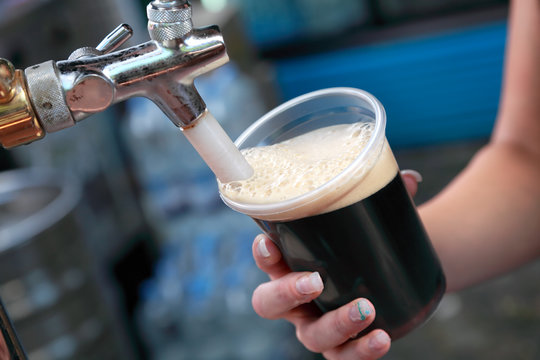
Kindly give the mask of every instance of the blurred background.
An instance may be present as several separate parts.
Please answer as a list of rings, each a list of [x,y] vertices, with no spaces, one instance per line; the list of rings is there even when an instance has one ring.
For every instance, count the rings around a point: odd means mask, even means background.
[[[226,208],[219,199],[214,177],[177,128],[150,101],[135,98],[33,144],[10,150],[0,149],[0,295],[31,359],[291,359],[319,359],[298,345],[293,328],[284,322],[259,319],[250,307],[251,292],[265,278],[251,259],[251,243],[258,230],[249,218]],[[456,175],[489,137],[498,107],[506,32],[507,0],[192,0],[195,26],[218,24],[224,35],[231,61],[223,67],[197,79],[196,85],[210,110],[233,139],[254,120],[277,104],[309,91],[334,86],[351,86],[369,91],[381,100],[388,113],[388,139],[402,168],[418,169],[425,177],[415,201],[420,204],[434,195]],[[387,359],[540,359],[540,266],[537,262],[506,276],[461,293],[447,295],[432,320],[407,337],[394,343]],[[97,45],[107,33],[124,21],[136,30],[128,45],[148,41],[144,0],[0,0],[0,55],[22,69],[44,61],[66,59],[75,48]]]

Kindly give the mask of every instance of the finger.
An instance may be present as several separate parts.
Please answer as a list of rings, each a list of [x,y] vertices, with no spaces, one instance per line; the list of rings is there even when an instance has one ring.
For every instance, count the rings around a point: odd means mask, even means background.
[[[403,170],[402,172],[401,170],[401,175],[407,189],[413,198],[416,194],[418,189],[418,183],[422,182],[423,179],[420,173],[414,170]]]
[[[297,333],[298,338],[310,351],[321,353],[340,346],[354,337],[372,323],[375,317],[375,310],[372,304],[367,300],[362,298],[354,301],[333,311],[327,313],[315,321],[303,320],[296,321]]]
[[[329,360],[339,359],[340,360],[369,360],[378,359],[385,355],[389,351],[391,344],[391,340],[387,333],[379,329],[372,331],[368,334],[357,340],[351,341],[338,348],[330,350],[324,353],[325,358]]]
[[[255,289],[252,299],[252,305],[256,313],[263,318],[274,319],[285,317],[287,312],[296,307],[302,304],[308,303],[321,294],[323,287],[323,283],[319,273],[301,272],[303,273],[290,273],[280,278],[260,285]]]
[[[263,271],[269,275],[272,280],[280,278],[291,271],[282,258],[281,253],[277,246],[264,234],[259,234],[254,241],[252,247],[253,256],[258,267]]]

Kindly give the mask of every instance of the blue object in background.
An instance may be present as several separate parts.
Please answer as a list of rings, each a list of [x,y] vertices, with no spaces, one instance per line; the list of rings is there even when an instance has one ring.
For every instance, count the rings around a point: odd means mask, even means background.
[[[496,22],[490,24],[412,38],[319,54],[276,61],[277,81],[284,101],[305,93],[323,88],[340,86],[356,87],[370,92],[380,100],[386,109],[388,118],[387,133],[389,141],[394,148],[423,145],[489,136],[496,116],[501,83],[506,30],[506,22]]]
[[[293,43],[301,39],[307,39],[322,35],[338,34],[348,28],[371,23],[371,10],[367,0],[275,0],[271,1],[249,0],[234,0],[243,16],[246,32],[253,44],[262,49],[279,45],[285,43]]]

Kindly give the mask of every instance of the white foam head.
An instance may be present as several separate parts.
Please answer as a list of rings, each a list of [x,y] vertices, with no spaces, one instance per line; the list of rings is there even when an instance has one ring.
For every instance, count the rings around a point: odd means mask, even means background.
[[[373,96],[360,90],[345,88],[334,88],[307,94],[287,102],[266,115],[247,129],[236,142],[237,146],[249,145],[241,151],[256,173],[250,179],[219,184],[222,197],[226,204],[236,210],[256,218],[270,220],[289,220],[336,209],[370,195],[388,183],[396,174],[397,166],[384,136],[385,115],[382,107]],[[270,143],[270,145],[253,147],[256,142]]]
[[[365,146],[371,136],[373,129],[373,123],[357,123],[351,124],[336,125],[319,129],[299,136],[274,145],[244,149],[242,153],[248,162],[254,170],[254,175],[244,181],[235,181],[222,184],[220,190],[227,198],[237,202],[253,204],[268,204],[288,200],[314,190],[329,181],[351,164]]]

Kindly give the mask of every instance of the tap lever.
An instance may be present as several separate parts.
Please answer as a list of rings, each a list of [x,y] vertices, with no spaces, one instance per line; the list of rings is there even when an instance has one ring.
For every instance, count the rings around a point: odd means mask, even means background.
[[[69,56],[68,60],[76,60],[103,55],[114,51],[124,43],[132,36],[133,32],[132,28],[127,24],[122,24],[117,27],[103,39],[97,47],[83,47],[76,50]]]
[[[102,40],[100,44],[95,49],[103,54],[110,53],[118,48],[128,40],[133,34],[133,29],[129,25],[124,23],[120,25],[116,28]]]

